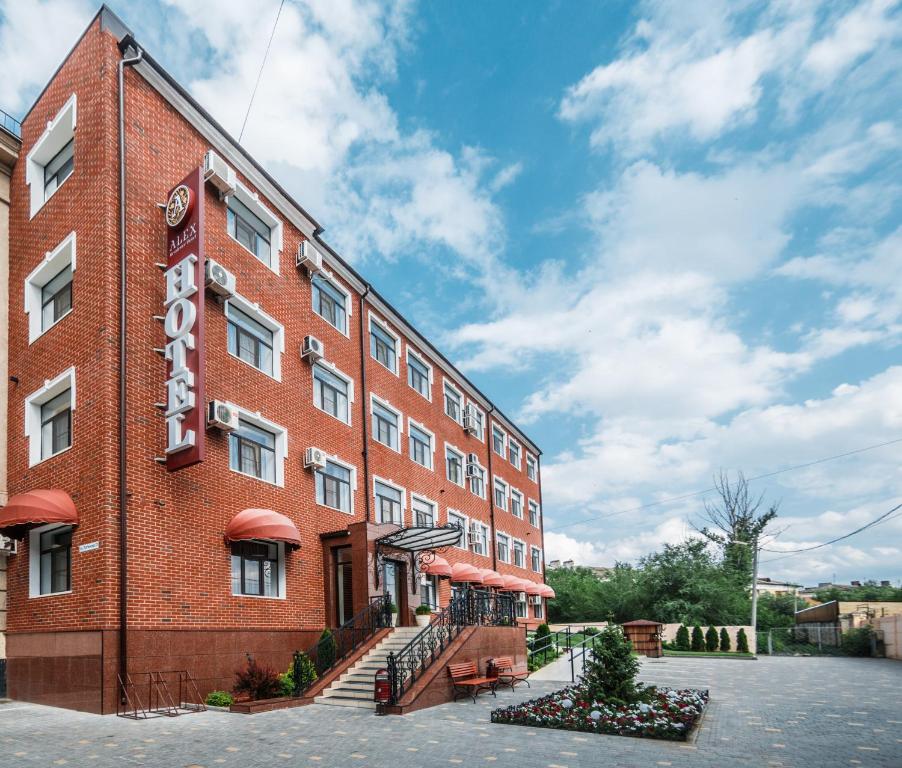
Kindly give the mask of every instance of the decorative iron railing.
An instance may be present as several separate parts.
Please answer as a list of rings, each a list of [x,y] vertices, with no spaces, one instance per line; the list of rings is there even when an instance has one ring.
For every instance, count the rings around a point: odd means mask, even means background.
[[[295,652],[292,665],[293,687],[293,695],[301,696],[321,677],[343,659],[352,653],[381,629],[391,627],[391,600],[389,596],[377,596],[372,598],[368,605],[338,628],[330,629],[328,634],[324,634],[305,654],[311,663],[304,665],[301,652]],[[316,677],[310,674],[311,665]]]
[[[417,679],[429,668],[466,626],[514,626],[516,622],[513,597],[508,594],[479,593],[469,590],[463,594],[453,599],[450,604],[434,617],[431,623],[420,632],[398,653],[390,653],[387,660],[391,697],[389,703],[396,704]]]

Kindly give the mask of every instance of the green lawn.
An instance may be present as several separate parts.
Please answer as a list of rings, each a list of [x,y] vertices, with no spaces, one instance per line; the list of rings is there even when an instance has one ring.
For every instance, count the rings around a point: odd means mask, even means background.
[[[756,657],[750,653],[728,652],[723,652],[719,651],[707,652],[680,651],[668,649],[663,649],[663,656],[682,657],[718,657],[723,658],[752,659]]]

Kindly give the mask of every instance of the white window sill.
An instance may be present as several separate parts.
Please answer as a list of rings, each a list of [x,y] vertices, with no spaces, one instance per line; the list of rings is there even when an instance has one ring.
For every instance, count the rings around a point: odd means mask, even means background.
[[[33,339],[29,341],[29,345],[34,344],[37,340],[41,338],[53,328],[60,323],[67,317],[72,313],[73,309],[70,308],[54,322],[46,328],[41,330],[41,332]]]
[[[29,599],[37,599],[53,597],[72,594],[74,590],[69,590],[58,592],[53,592],[41,594],[29,594]]]
[[[256,480],[275,487],[283,487],[283,484],[274,481],[270,481],[241,471],[230,467],[230,471],[236,474],[252,479]],[[277,455],[276,460],[281,460]]]
[[[354,514],[352,510],[345,510],[322,503],[323,502],[315,501],[316,506],[333,511],[335,511],[351,516]]]
[[[267,372],[257,367],[230,351],[227,354],[234,359],[237,360],[248,367],[264,375],[273,380],[281,383],[281,378]]]
[[[232,597],[243,598],[257,599],[268,600],[280,600],[284,601],[286,598],[286,596],[275,596],[257,595],[238,593],[232,593]]]
[[[272,265],[272,253],[269,264],[261,258],[255,253],[238,240],[227,231],[228,236],[244,250],[255,258],[256,261],[264,266],[277,275],[279,274],[279,270]]]
[[[57,457],[64,454],[72,449],[71,443],[68,447],[46,457],[42,458],[35,462],[29,464],[29,468],[40,465]]]

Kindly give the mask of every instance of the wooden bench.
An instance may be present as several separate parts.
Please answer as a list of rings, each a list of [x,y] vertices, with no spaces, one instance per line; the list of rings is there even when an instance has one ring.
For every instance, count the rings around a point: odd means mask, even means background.
[[[494,697],[497,679],[480,676],[475,662],[471,661],[447,665],[448,670],[454,689],[454,700],[456,701],[462,696],[470,696],[475,703],[477,695],[483,690],[490,691]]]
[[[498,676],[498,684],[508,685],[512,690],[519,682],[524,682],[531,688],[528,678],[529,673],[528,668],[524,665],[515,666],[511,657],[497,657],[493,660]]]

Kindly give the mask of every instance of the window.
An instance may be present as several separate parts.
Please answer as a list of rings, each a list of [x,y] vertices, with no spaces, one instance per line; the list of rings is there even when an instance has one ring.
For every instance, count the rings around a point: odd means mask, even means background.
[[[528,504],[529,510],[529,514],[530,524],[535,527],[540,527],[540,514],[539,507],[537,503],[530,500]]]
[[[434,576],[426,576],[424,581],[420,584],[421,596],[421,604],[429,606],[433,611],[437,611],[439,607],[438,602],[438,577]]]
[[[448,519],[448,523],[458,526],[462,532],[462,534],[458,542],[455,546],[460,549],[467,550],[468,546],[467,543],[468,531],[467,518],[464,516],[449,509],[447,515]]]
[[[502,509],[507,510],[507,501],[508,485],[496,477],[493,479],[494,501],[494,505]]]
[[[515,611],[516,618],[527,618],[527,608],[525,592],[516,593]]]
[[[38,139],[28,154],[26,161],[26,181],[30,189],[30,216],[34,217],[37,213],[70,176],[74,169],[74,139],[76,126],[77,100],[74,93],[63,106]]]
[[[271,227],[234,195],[228,198],[227,222],[228,234],[268,266],[272,264],[272,249],[271,244],[272,234]]]
[[[533,604],[534,617],[539,619],[543,618],[543,601],[540,599]]]
[[[229,302],[226,309],[228,324],[228,352],[268,375],[273,376],[273,332],[239,309]]]
[[[373,318],[370,318],[370,346],[371,356],[378,362],[397,375],[398,371],[398,339]]]
[[[351,415],[349,403],[353,399],[351,382],[323,364],[318,363],[313,366],[314,403],[317,408],[347,424],[351,424]]]
[[[374,439],[396,451],[400,451],[399,442],[400,425],[401,421],[400,414],[373,398],[371,402],[373,424],[372,429]]]
[[[29,343],[32,343],[72,311],[73,301],[73,277],[76,266],[76,235],[73,231],[52,251],[47,253],[42,261],[26,278],[24,288],[25,311],[28,316],[29,334]]]
[[[462,487],[464,486],[464,474],[463,467],[464,455],[446,444],[446,469],[447,479],[451,482]]]
[[[230,469],[237,472],[280,486],[284,486],[284,461],[287,455],[287,430],[262,417],[259,413],[254,413],[239,407],[239,427],[229,434]]]
[[[280,555],[283,548],[279,544],[272,542],[243,541],[231,543],[231,554],[232,594],[268,597],[280,597]]]
[[[445,381],[444,386],[444,412],[456,422],[460,423],[462,418],[462,396],[460,392],[449,383]]]
[[[520,541],[514,540],[512,548],[513,556],[513,564],[518,567],[525,569],[526,565],[525,560],[525,544]]]
[[[487,526],[477,521],[472,521],[470,532],[470,549],[476,554],[488,556],[488,530]]]
[[[30,596],[46,595],[71,591],[71,550],[73,530],[71,526],[44,526],[31,530],[29,538],[29,548],[33,554],[30,564],[33,576],[30,575]]]
[[[481,498],[485,498],[485,469],[477,464],[468,464],[468,473],[470,485],[470,491]]]
[[[347,513],[352,513],[352,489],[354,482],[352,469],[332,460],[327,460],[325,468],[317,470],[315,478],[316,484],[316,500],[318,504]]]
[[[404,491],[377,480],[374,483],[374,492],[376,504],[376,522],[381,523],[392,523],[403,526],[403,507]]]
[[[415,462],[429,469],[433,469],[433,435],[411,420],[409,420],[409,442],[410,458]]]
[[[519,470],[521,466],[521,449],[519,444],[512,439],[508,439],[508,449],[509,461]]]
[[[510,489],[510,510],[511,514],[518,518],[523,518],[523,497],[521,493],[514,489]]]
[[[505,456],[505,434],[498,426],[492,426],[492,445],[493,449],[498,455]]]
[[[75,407],[75,368],[70,368],[51,381],[46,382],[44,386],[27,397],[25,401],[25,433],[29,443],[29,467],[50,458],[70,448],[73,440],[72,418]]]
[[[316,273],[311,280],[311,287],[313,310],[330,324],[344,334],[348,334],[347,322],[350,309],[349,297],[327,278],[320,273]]]
[[[531,567],[533,571],[537,573],[541,573],[541,552],[539,548],[535,547],[531,547],[530,551],[531,555]]]
[[[510,538],[505,534],[499,533],[496,534],[496,543],[497,557],[501,562],[510,563]]]
[[[527,475],[529,479],[535,482],[537,479],[537,460],[531,455],[527,454],[526,461],[526,467]]]
[[[431,376],[432,372],[431,367],[427,364],[417,355],[413,353],[408,348],[407,357],[408,385],[430,401],[431,399]]]
[[[435,523],[435,513],[436,505],[424,498],[412,495],[411,502],[413,525],[419,527],[434,527]]]

